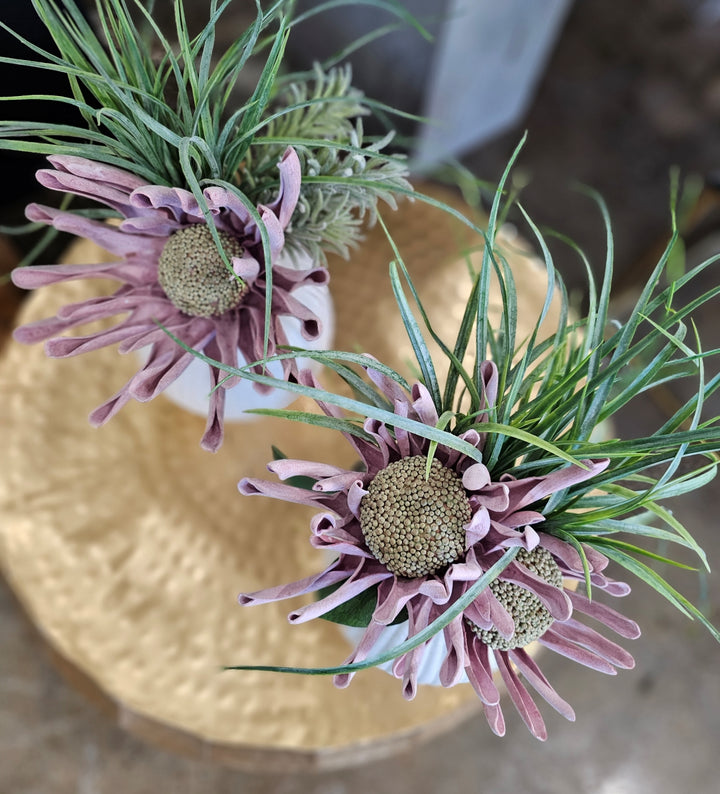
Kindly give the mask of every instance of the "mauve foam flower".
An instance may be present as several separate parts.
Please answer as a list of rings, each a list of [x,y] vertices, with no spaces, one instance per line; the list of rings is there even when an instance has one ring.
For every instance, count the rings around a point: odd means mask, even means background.
[[[104,423],[132,398],[142,402],[152,399],[176,379],[195,358],[167,335],[158,322],[188,346],[230,366],[238,365],[238,350],[247,363],[263,358],[267,264],[264,260],[260,230],[246,206],[231,191],[214,185],[203,192],[226,254],[238,279],[227,270],[195,196],[185,189],[146,184],[140,177],[114,167],[73,156],[50,156],[53,167],[37,173],[38,182],[49,188],[102,202],[124,217],[118,226],[41,205],[28,205],[27,218],[93,241],[120,260],[100,264],[32,266],[13,271],[14,284],[29,289],[74,279],[105,278],[122,283],[114,294],[64,306],[54,317],[17,328],[14,337],[25,344],[46,340],[45,349],[50,357],[71,356],[117,343],[121,354],[148,347],[147,361],[119,392],[91,413],[90,422],[96,426]],[[269,236],[272,265],[272,311],[268,355],[288,342],[279,319],[290,316],[299,320],[303,337],[311,342],[321,334],[320,319],[292,293],[303,285],[325,285],[329,277],[325,268],[292,269],[276,264],[285,240],[284,233],[298,201],[301,179],[299,159],[293,148],[288,148],[278,165],[280,181],[277,197],[269,205],[256,207]],[[215,452],[222,442],[225,391],[237,381],[230,378],[212,393],[202,446]],[[126,314],[111,328],[84,336],[64,336],[69,328]],[[210,366],[212,387],[222,380],[224,373]],[[292,362],[284,363],[285,377],[295,373]]]
[[[549,495],[589,479],[605,469],[609,461],[582,461],[588,467],[568,466],[545,475],[518,479],[506,474],[494,480],[486,466],[449,447],[438,444],[428,480],[424,477],[429,442],[421,437],[368,418],[363,426],[373,441],[347,435],[363,464],[360,472],[325,464],[294,460],[277,460],[267,465],[281,480],[300,475],[316,480],[312,491],[274,482],[246,478],[238,484],[242,494],[267,496],[323,509],[311,520],[311,544],[338,556],[323,572],[289,584],[239,596],[242,605],[266,603],[331,588],[330,593],[288,615],[292,624],[318,618],[376,585],[378,598],[370,622],[346,664],[366,660],[384,630],[406,611],[408,639],[424,629],[469,589],[511,547],[521,547],[516,558],[468,607],[442,630],[446,654],[438,672],[441,685],[452,686],[466,675],[482,702],[491,729],[500,736],[506,730],[492,668],[496,666],[512,700],[531,732],[541,740],[547,736],[541,715],[519,675],[560,714],[573,721],[574,712],[549,683],[525,647],[534,641],[595,670],[615,675],[617,668],[632,668],[635,660],[622,648],[582,622],[579,615],[588,615],[627,639],[640,636],[637,624],[577,589],[565,586],[569,581],[585,582],[580,556],[570,544],[541,531],[544,502]],[[426,387],[416,383],[409,394],[387,377],[369,368],[369,375],[393,404],[395,413],[435,427],[439,419]],[[630,587],[603,574],[609,560],[592,548],[585,548],[592,585],[614,597],[628,594]],[[411,699],[416,695],[418,670],[425,643],[394,660],[391,672],[402,681],[404,697]],[[495,404],[498,370],[487,361],[482,368],[485,408]],[[483,417],[460,437],[481,451],[484,443]],[[354,673],[335,676],[336,686],[347,686]],[[326,414],[341,415],[333,406],[320,404]],[[312,374],[301,372],[303,382],[313,384]]]

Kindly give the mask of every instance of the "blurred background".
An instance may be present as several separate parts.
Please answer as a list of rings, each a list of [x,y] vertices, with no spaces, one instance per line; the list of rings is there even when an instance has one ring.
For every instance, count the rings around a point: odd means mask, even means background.
[[[720,3],[716,0],[638,0],[631,4],[603,0],[510,0],[502,4],[473,0],[405,0],[436,37],[430,43],[410,29],[396,30],[351,56],[356,84],[375,98],[413,114],[434,115],[442,123],[429,132],[401,119],[400,136],[410,144],[419,175],[431,179],[439,158],[451,155],[479,179],[496,182],[525,129],[529,135],[513,178],[523,186],[522,201],[536,222],[563,231],[581,245],[598,268],[605,258],[605,231],[596,206],[572,190],[577,181],[597,189],[608,203],[614,231],[618,299],[642,284],[669,232],[669,173],[678,166],[684,185],[683,228],[690,260],[720,249]],[[645,635],[633,648],[639,669],[610,681],[548,657],[543,670],[578,711],[579,723],[574,726],[548,715],[550,741],[542,747],[510,713],[507,740],[496,740],[479,716],[422,748],[358,769],[301,776],[278,773],[250,774],[168,754],[143,744],[114,726],[62,680],[8,588],[0,582],[0,792],[12,794],[71,794],[173,792],[354,794],[365,790],[426,793],[465,790],[616,794],[686,790],[702,794],[718,791],[714,753],[720,738],[718,648],[709,636],[639,586],[626,610],[642,623]],[[297,70],[337,52],[358,35],[392,21],[376,9],[346,7],[302,27],[290,40],[289,63]],[[33,184],[38,158],[0,154],[4,186],[0,200],[0,224],[20,223],[28,200],[50,201]],[[720,542],[713,520],[720,491],[714,486],[677,504],[677,512],[718,563]],[[65,91],[44,74],[2,66],[0,91],[8,94]],[[48,46],[26,0],[5,1],[0,19],[43,46]],[[685,594],[702,602],[717,625],[720,599],[716,577],[707,581],[683,577]],[[218,32],[230,41],[254,14],[254,2],[234,0]],[[33,241],[1,235],[0,265],[6,273]],[[558,246],[555,260],[570,287],[581,287],[584,277],[577,260]],[[697,317],[705,347],[720,346],[717,312]],[[0,322],[8,329],[20,294],[4,285]],[[650,405],[621,419],[634,433],[662,409]],[[199,27],[207,18],[207,0],[184,0],[188,14]],[[171,0],[156,0],[156,13],[163,27],[172,23]],[[0,33],[1,53],[23,57],[9,35]],[[1,109],[9,119],[17,108],[5,102]],[[58,113],[38,103],[32,113]],[[709,272],[707,286],[717,283],[717,268]]]

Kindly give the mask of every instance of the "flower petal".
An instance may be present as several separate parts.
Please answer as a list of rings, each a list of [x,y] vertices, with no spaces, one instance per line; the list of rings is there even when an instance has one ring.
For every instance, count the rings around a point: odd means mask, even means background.
[[[490,484],[491,480],[489,471],[485,465],[480,463],[474,463],[466,469],[462,477],[462,482],[464,489],[471,491],[478,491]]]
[[[570,642],[580,645],[597,654],[615,666],[624,669],[632,669],[635,665],[634,659],[626,650],[589,627],[574,619],[562,622],[556,621],[552,627],[554,633]]]
[[[619,635],[629,639],[637,639],[641,634],[640,627],[636,622],[626,617],[610,607],[595,600],[590,601],[584,594],[578,591],[566,591],[575,609],[599,621]]]
[[[366,565],[364,559],[350,578],[346,579],[341,586],[325,597],[291,612],[287,618],[293,624],[303,623],[318,617],[347,602],[392,575],[387,570],[362,573],[361,569]]]
[[[540,712],[530,694],[524,686],[508,661],[507,652],[494,651],[495,660],[507,690],[518,712],[533,736],[542,741],[547,740],[547,731]]]
[[[516,666],[519,671],[533,687],[540,696],[561,715],[570,721],[575,721],[575,712],[567,702],[561,698],[542,673],[534,660],[525,649],[519,648],[508,651],[509,658]]]
[[[313,592],[334,584],[348,577],[347,571],[337,570],[332,566],[322,572],[292,583],[248,593],[239,593],[238,602],[244,606],[258,605],[286,599]]]
[[[290,145],[285,151],[278,165],[280,177],[280,188],[277,199],[267,206],[276,214],[283,229],[287,227],[298,202],[301,188],[301,164],[296,152]]]
[[[493,678],[488,645],[480,641],[467,625],[464,627],[466,643],[466,671],[471,684],[483,703],[490,706],[497,706],[500,701],[500,693]]]
[[[578,663],[595,670],[610,675],[617,675],[616,669],[601,656],[571,641],[555,632],[552,625],[537,641],[542,645],[557,653]]]
[[[347,665],[364,661],[386,628],[384,626],[371,622],[367,627],[357,646],[351,655],[344,660],[343,664]],[[346,688],[357,673],[353,672],[335,675],[333,681],[334,685],[339,688]]]

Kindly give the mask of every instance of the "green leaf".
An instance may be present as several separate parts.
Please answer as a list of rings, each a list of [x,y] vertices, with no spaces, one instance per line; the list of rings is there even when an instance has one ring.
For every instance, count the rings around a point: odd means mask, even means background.
[[[594,548],[603,549],[612,548],[626,552],[647,557],[655,561],[670,565],[682,569],[692,571],[697,571],[697,568],[683,564],[678,561],[668,558],[633,544],[622,541],[613,538],[606,537],[602,538],[597,538],[593,543]]]
[[[478,428],[484,433],[494,433],[519,440],[531,446],[537,447],[547,452],[583,469],[589,468],[576,457],[572,456],[553,444],[541,438],[519,428],[509,425],[488,421],[482,423]]]
[[[331,622],[353,627],[367,627],[371,621],[377,602],[377,586],[364,590],[354,598],[321,615],[320,617]],[[323,599],[339,587],[341,583],[324,588],[318,592],[318,598]]]
[[[414,353],[422,374],[425,385],[427,387],[436,409],[440,413],[443,409],[439,386],[433,362],[429,351],[416,320],[413,315],[403,291],[398,272],[397,263],[393,261],[390,265],[390,276],[391,284],[406,332],[413,348]]]
[[[437,447],[437,441],[431,441],[428,448],[425,472],[425,480],[428,481],[430,476],[432,463]],[[440,416],[436,425],[439,429],[444,430],[455,415],[453,411],[446,411]]]
[[[347,420],[320,414],[282,409],[269,409],[258,408],[254,409],[247,409],[246,413],[257,415],[273,416],[310,425],[327,428],[354,436],[366,441],[373,441],[372,437],[360,427]]]

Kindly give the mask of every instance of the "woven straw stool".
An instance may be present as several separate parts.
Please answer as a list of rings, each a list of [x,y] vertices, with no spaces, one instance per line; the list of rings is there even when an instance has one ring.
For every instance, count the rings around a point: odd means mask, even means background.
[[[110,349],[65,360],[46,359],[41,346],[27,347],[10,342],[0,359],[3,459],[0,475],[0,568],[67,675],[129,731],[165,747],[248,769],[296,770],[337,768],[388,755],[458,724],[479,708],[469,684],[449,689],[423,687],[414,702],[403,701],[398,681],[378,670],[362,671],[347,690],[335,690],[330,679],[252,672],[222,672],[221,666],[246,663],[324,666],[340,663],[351,650],[336,625],[320,620],[292,627],[285,618],[291,602],[244,609],[235,604],[236,594],[300,578],[320,569],[324,560],[308,545],[310,510],[270,500],[241,498],[235,485],[242,476],[263,476],[274,443],[288,456],[352,465],[350,446],[335,432],[270,418],[227,426],[225,443],[215,456],[199,448],[205,420],[182,411],[162,396],[145,405],[131,403],[99,431],[87,423],[86,415],[131,377],[137,362]],[[365,351],[407,374],[412,351],[404,333],[387,275],[392,252],[382,230],[376,227],[350,262],[331,261],[332,288],[337,318],[336,349]],[[387,216],[393,235],[439,334],[452,345],[469,289],[467,262],[459,252],[472,242],[460,224],[418,200]],[[545,297],[544,268],[509,242],[506,249],[519,288],[519,340],[529,332]],[[113,285],[73,282],[38,291],[22,306],[18,325],[51,315],[63,304],[84,299]],[[85,241],[72,245],[65,262],[98,262],[106,255]],[[441,198],[458,202],[452,195],[434,191]]]

